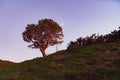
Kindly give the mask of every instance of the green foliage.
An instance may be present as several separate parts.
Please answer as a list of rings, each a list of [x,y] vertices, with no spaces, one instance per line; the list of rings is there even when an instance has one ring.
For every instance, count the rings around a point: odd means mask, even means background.
[[[45,50],[50,46],[54,46],[53,45],[62,43],[63,41],[62,42],[63,34],[62,29],[56,22],[51,19],[41,19],[43,20],[39,20],[38,24],[28,24],[26,28],[25,27],[25,31],[22,33],[23,39],[23,40],[29,43],[32,43],[27,47],[40,49],[41,53],[42,51],[43,56],[46,56]]]
[[[79,46],[84,46],[88,45],[86,46],[98,43],[103,44],[101,43],[112,42],[120,41],[120,28],[119,26],[119,30],[115,30],[108,34],[104,35],[97,35],[96,37],[96,34],[92,34],[91,36],[87,36],[84,38],[81,37],[79,38],[75,41],[71,41],[68,45],[67,49],[71,49],[81,47]]]

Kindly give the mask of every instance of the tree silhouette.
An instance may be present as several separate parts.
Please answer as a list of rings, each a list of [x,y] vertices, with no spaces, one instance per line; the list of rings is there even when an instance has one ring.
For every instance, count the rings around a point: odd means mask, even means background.
[[[62,43],[63,42],[62,39],[64,35],[63,36],[62,28],[57,24],[59,23],[57,23],[51,19],[41,19],[43,20],[39,20],[38,23],[39,24],[28,24],[26,28],[25,27],[25,31],[21,34],[23,35],[23,40],[29,43],[32,43],[27,47],[33,48],[40,49],[40,52],[41,50],[43,56],[46,56],[46,52],[45,51],[49,46],[53,46],[53,45]]]

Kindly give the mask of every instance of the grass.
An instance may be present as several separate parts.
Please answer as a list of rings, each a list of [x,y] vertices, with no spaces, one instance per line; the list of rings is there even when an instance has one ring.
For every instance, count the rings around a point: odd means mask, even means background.
[[[69,50],[63,50],[47,56],[43,58],[37,58],[20,63],[13,64],[5,67],[0,68],[0,80],[119,80],[120,78],[120,55],[111,57],[104,56],[98,56],[97,53],[106,51],[107,50],[112,51],[110,52],[115,51],[120,52],[120,42],[114,42],[112,43],[95,44],[88,46],[84,46],[77,48]]]

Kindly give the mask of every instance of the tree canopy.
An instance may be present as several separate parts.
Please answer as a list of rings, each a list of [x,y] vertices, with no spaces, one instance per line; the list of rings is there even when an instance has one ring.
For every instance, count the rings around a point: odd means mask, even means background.
[[[58,26],[60,25],[51,19],[41,19],[43,20],[39,20],[38,23],[39,24],[28,24],[23,33],[22,32],[23,40],[29,43],[32,43],[27,47],[33,48],[40,49],[40,52],[41,50],[43,56],[46,56],[45,50],[50,46],[52,46],[56,44],[61,44],[63,42],[62,38],[64,37],[63,32],[61,26]]]

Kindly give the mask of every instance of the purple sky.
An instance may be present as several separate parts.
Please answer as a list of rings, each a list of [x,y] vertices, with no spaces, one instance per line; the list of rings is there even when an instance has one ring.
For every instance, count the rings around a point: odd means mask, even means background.
[[[41,57],[42,56],[40,51],[37,49],[31,49],[27,47],[28,43],[24,42],[22,38],[22,34],[21,34],[24,30],[26,25],[34,23],[37,24],[37,23],[39,19],[50,18],[52,19],[61,25],[64,31],[64,42],[63,44],[58,46],[58,48],[59,50],[64,49],[66,49],[67,44],[72,40],[75,40],[81,36],[83,37],[95,33],[104,34],[108,33],[113,30],[118,28],[120,25],[120,1],[118,0],[0,0],[0,59],[13,61],[16,62],[20,62],[26,60],[32,59],[37,57]],[[47,52],[48,54],[52,53],[56,51],[56,47],[55,46],[47,48]]]

